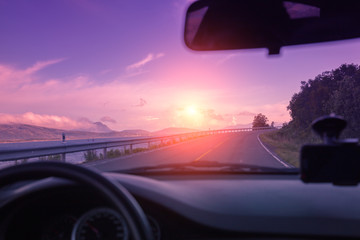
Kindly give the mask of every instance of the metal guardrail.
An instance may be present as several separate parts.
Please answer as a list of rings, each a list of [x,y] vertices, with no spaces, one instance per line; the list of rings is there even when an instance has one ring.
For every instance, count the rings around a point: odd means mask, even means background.
[[[122,147],[126,150],[127,149],[131,154],[133,151],[133,146],[137,144],[142,144],[147,143],[149,149],[152,142],[161,142],[161,146],[166,141],[174,139],[177,139],[181,141],[188,139],[192,139],[198,137],[226,133],[231,133],[249,131],[253,131],[269,129],[275,129],[272,127],[259,127],[257,128],[249,128],[227,129],[214,130],[193,132],[188,133],[165,136],[157,137],[146,137],[139,139],[116,140],[100,142],[91,142],[83,143],[65,144],[58,146],[37,147],[27,148],[23,148],[7,150],[0,150],[0,161],[10,161],[40,157],[55,155],[61,155],[61,161],[66,162],[66,154],[71,153],[78,152],[82,152],[90,150],[94,150],[103,149],[103,156],[106,160],[107,148]]]

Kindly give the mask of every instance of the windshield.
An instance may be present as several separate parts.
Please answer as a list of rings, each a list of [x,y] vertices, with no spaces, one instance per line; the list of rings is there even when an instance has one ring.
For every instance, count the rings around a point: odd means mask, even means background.
[[[349,122],[344,137],[358,137],[360,132],[359,121],[360,92],[359,83],[360,70],[358,65],[360,40],[353,40],[282,48],[280,55],[268,56],[266,49],[204,52],[195,52],[186,47],[183,40],[185,12],[192,1],[186,0],[152,1],[102,1],[88,0],[40,1],[13,0],[0,2],[0,154],[1,166],[5,166],[34,161],[62,161],[93,166],[105,171],[119,171],[159,166],[166,164],[189,164],[195,168],[194,162],[202,162],[214,171],[236,164],[239,172],[251,169],[255,171],[285,170],[299,167],[299,150],[303,143],[319,143],[320,139],[311,132],[310,125],[313,120],[325,114],[335,113],[343,116]]]

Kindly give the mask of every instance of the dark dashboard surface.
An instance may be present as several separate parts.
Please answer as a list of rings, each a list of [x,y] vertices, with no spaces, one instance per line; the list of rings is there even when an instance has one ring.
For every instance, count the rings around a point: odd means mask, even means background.
[[[305,184],[300,181],[298,175],[198,175],[165,175],[148,177],[113,173],[106,173],[107,177],[114,179],[123,185],[137,200],[149,218],[157,239],[242,239],[267,236],[275,237],[306,238],[329,237],[360,237],[360,207],[358,203],[360,199],[359,187],[340,187],[329,184]],[[62,230],[68,234],[71,230],[71,223],[91,209],[108,206],[100,197],[93,195],[90,189],[81,186],[65,180],[54,178],[48,178],[42,180],[19,183],[1,190],[1,225],[8,234],[6,239],[49,239],[53,232],[62,231],[60,225],[69,229]]]

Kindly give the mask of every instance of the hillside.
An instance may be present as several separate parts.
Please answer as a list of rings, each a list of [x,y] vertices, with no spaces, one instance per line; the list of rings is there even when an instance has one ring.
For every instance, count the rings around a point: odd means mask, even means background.
[[[0,142],[8,142],[31,141],[44,139],[49,140],[61,139],[61,136],[64,131],[57,129],[52,129],[48,128],[29,125],[23,124],[0,124]]]
[[[116,133],[120,134],[125,137],[128,136],[148,136],[152,134],[148,131],[139,129],[134,129],[132,130],[123,130],[119,132]]]
[[[252,127],[252,123],[247,123],[249,124],[239,124],[226,127],[225,129],[230,129],[245,128],[250,128]]]
[[[143,130],[126,130],[119,132],[115,131],[111,131],[99,133],[100,132],[78,131],[72,131],[57,129],[43,127],[31,125],[23,124],[0,124],[0,142],[14,142],[37,141],[62,140],[62,133],[65,133],[67,140],[81,139],[96,138],[107,138],[126,137],[143,136],[147,136],[151,133]],[[108,129],[105,125],[100,127],[104,130]]]
[[[152,132],[152,135],[157,136],[164,136],[178,134],[193,132],[199,131],[199,130],[187,128],[181,128],[169,127],[171,128],[166,128],[158,131]]]
[[[0,143],[11,142],[43,141],[52,141],[57,140],[61,141],[63,132],[66,136],[66,140],[84,139],[101,138],[113,138],[128,137],[151,136],[164,136],[199,131],[195,129],[185,128],[174,128],[174,127],[162,129],[162,130],[151,132],[144,130],[140,129],[136,129],[119,131],[113,131],[105,125],[100,125],[96,124],[100,127],[98,128],[94,128],[93,131],[75,131],[49,128],[31,125],[23,124],[0,124]],[[104,132],[94,132],[100,130]]]

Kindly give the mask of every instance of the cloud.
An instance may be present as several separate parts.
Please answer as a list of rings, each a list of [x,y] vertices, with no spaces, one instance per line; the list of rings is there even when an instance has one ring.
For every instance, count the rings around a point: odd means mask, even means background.
[[[145,119],[147,121],[151,121],[158,120],[161,118],[152,116],[146,116]]]
[[[248,111],[242,111],[238,113],[235,115],[242,116],[251,116],[252,117],[256,115],[256,113]]]
[[[37,62],[32,66],[26,69],[17,69],[11,66],[7,65],[0,65],[0,86],[2,86],[2,88],[8,88],[6,89],[17,88],[21,87],[25,84],[28,84],[36,80],[35,73],[51,65],[61,62],[65,60],[65,58],[59,58],[61,59],[57,59],[45,61],[41,61]]]
[[[157,55],[156,53],[155,59],[157,59],[165,56],[165,54],[163,53],[158,53]]]
[[[147,101],[142,98],[140,98],[139,104],[133,105],[136,107],[142,107],[146,105],[147,103]]]
[[[129,71],[138,69],[142,67],[146,64],[152,61],[162,57],[166,55],[164,53],[152,54],[154,53],[149,53],[145,58],[141,60],[126,67],[126,70]]]
[[[113,123],[114,124],[118,122],[114,119],[108,116],[105,116],[101,118],[100,121],[102,122],[106,122]]]
[[[31,74],[35,73],[44,68],[51,65],[61,62],[65,60],[65,58],[59,58],[61,59],[57,59],[45,61],[41,61],[37,62],[32,66],[26,69],[25,72],[27,74]]]
[[[222,121],[224,120],[224,118],[221,114],[217,114],[216,115],[215,110],[211,109],[206,109],[208,110],[203,110],[203,114],[204,114],[206,118],[215,120]]]
[[[221,128],[221,126],[226,125],[227,120],[223,115],[216,112],[216,110],[208,108],[194,107],[194,110],[189,112],[189,108],[180,106],[173,106],[169,111],[164,117],[170,117],[169,122],[173,127],[183,127],[199,129],[206,129],[210,128],[213,129],[217,128]]]
[[[92,127],[93,123],[87,119],[84,118],[77,121],[65,116],[52,115],[42,114],[37,114],[32,112],[28,112],[23,114],[10,114],[0,113],[0,124],[9,124],[13,123],[18,124],[26,124],[39,126],[44,127],[60,129],[68,130],[79,129],[84,129]]]
[[[113,71],[112,69],[105,69],[100,72],[101,75],[105,75]]]
[[[267,104],[262,105],[252,106],[243,107],[240,112],[235,113],[233,114],[234,120],[234,122],[236,122],[239,124],[246,124],[252,122],[255,115],[259,113],[261,113],[268,117],[270,123],[271,122],[273,121],[277,123],[287,122],[290,120],[290,116],[286,108],[287,104],[288,106],[288,101],[284,101]]]
[[[126,73],[123,77],[126,78],[130,78],[143,74],[147,72],[148,72],[150,71],[146,71],[138,69],[137,71],[131,71]]]

